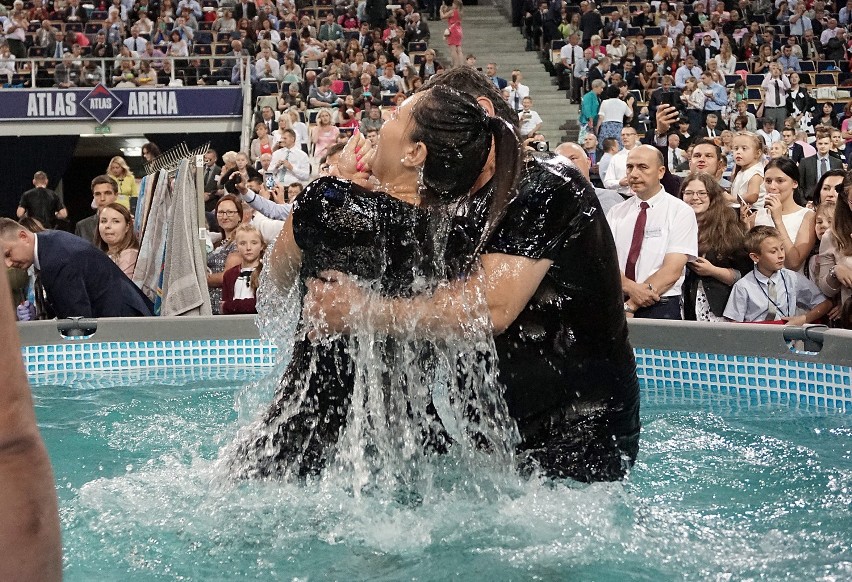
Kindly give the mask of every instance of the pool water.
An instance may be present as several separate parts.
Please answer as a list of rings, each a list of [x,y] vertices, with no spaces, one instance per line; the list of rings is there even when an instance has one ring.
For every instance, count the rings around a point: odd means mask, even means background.
[[[751,402],[701,391],[643,388],[641,452],[636,467],[626,483],[587,485],[521,481],[509,473],[459,472],[452,468],[414,495],[366,495],[356,499],[345,482],[332,479],[301,485],[281,483],[230,483],[213,462],[236,431],[235,393],[261,371],[177,371],[74,377],[73,387],[41,383],[34,388],[39,422],[54,464],[59,494],[67,580],[470,580],[852,580],[852,416]]]

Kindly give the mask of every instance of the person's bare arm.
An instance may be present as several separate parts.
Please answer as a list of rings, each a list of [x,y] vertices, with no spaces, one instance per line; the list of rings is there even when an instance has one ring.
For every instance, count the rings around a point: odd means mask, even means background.
[[[54,479],[47,452],[37,427],[32,400],[21,358],[21,351],[13,317],[14,312],[8,284],[0,283],[0,359],[0,370],[4,371],[4,380],[0,385],[0,512],[0,580],[31,580],[46,581],[61,580],[62,568],[60,529]]]
[[[63,208],[56,212],[56,218],[62,219],[62,220],[66,219],[68,215],[67,208]]]
[[[287,219],[276,240],[272,253],[267,256],[270,263],[270,272],[274,283],[282,292],[286,292],[292,285],[298,275],[301,265],[301,251],[295,241],[293,232],[292,217],[292,212]]]
[[[503,333],[528,303],[552,264],[551,260],[531,258],[495,253],[482,256],[482,269],[468,278],[450,282],[429,295],[396,299],[372,297],[351,278],[341,273],[326,273],[324,281],[314,279],[308,282],[308,292],[304,302],[306,318],[320,331],[326,333],[347,332],[358,317],[368,316],[371,325],[392,335],[413,333],[424,336],[443,337],[465,332],[484,314],[483,309],[487,309],[492,331],[496,335]]]
[[[16,214],[18,218],[22,218],[26,213],[26,211],[24,207],[18,206],[16,212]]]
[[[688,259],[687,255],[679,253],[667,253],[660,268],[643,282],[634,282],[622,275],[622,285],[624,292],[628,297],[626,302],[628,306],[634,309],[642,307],[648,307],[659,301],[662,296],[677,282],[681,275]]]

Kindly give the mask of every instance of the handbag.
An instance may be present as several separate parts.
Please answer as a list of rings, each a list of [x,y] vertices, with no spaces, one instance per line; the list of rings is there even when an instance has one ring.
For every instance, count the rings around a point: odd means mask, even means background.
[[[449,28],[445,28],[443,35],[444,37],[448,37],[451,33]]]

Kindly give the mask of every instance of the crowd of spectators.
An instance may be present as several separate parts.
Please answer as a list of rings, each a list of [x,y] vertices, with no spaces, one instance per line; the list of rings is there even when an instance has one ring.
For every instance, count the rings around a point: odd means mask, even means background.
[[[824,318],[848,327],[852,286],[852,242],[848,241],[851,183],[846,173],[847,157],[852,151],[852,106],[841,91],[849,76],[848,43],[841,29],[849,24],[851,6],[778,2],[775,8],[744,0],[730,6],[722,2],[612,6],[602,12],[586,0],[577,7],[558,2],[527,6],[523,28],[530,50],[538,50],[548,60],[558,52],[554,70],[569,100],[580,105],[580,143],[598,192],[626,200],[611,217],[624,277],[625,309],[630,315],[715,321],[759,319],[799,323]],[[362,5],[303,8],[286,3],[203,6],[197,15],[190,0],[173,9],[168,35],[130,21],[120,44],[119,70],[138,58],[153,68],[170,62],[156,60],[179,44],[182,57],[193,57],[209,32],[210,47],[228,45],[231,54],[243,56],[252,80],[257,104],[250,146],[244,152],[208,153],[204,186],[210,229],[221,233],[211,244],[209,284],[214,311],[235,312],[220,303],[224,274],[233,269],[251,270],[255,260],[250,250],[238,253],[236,232],[244,224],[252,225],[264,245],[275,237],[301,188],[316,175],[328,172],[355,127],[374,141],[388,113],[441,67],[429,45],[429,29],[414,4],[404,4],[380,21]],[[519,115],[520,136],[534,149],[541,121],[520,70],[501,78],[497,64],[489,61],[482,70]],[[132,173],[116,159],[108,171],[117,199],[99,201],[93,184],[94,203],[120,233],[121,211],[107,213],[102,208],[134,197]],[[758,314],[727,310],[732,291],[744,280],[757,280],[750,292],[766,308]],[[116,257],[124,251],[114,231],[101,234],[100,247]],[[641,260],[642,240],[635,229],[662,218],[654,213],[669,217],[644,232],[652,258]],[[775,252],[775,272],[760,262],[767,239]],[[145,12],[161,22],[163,8],[141,0]],[[225,192],[236,172],[248,190]],[[659,159],[659,184],[643,174]],[[668,244],[676,242],[677,262],[666,261]],[[777,270],[782,291],[767,292]],[[666,208],[675,208],[682,221],[672,225]],[[245,299],[252,285],[244,284],[238,295]],[[109,12],[121,20],[118,0]],[[678,201],[661,204],[660,193]],[[791,280],[803,303],[798,306]],[[841,41],[842,55],[831,49]],[[471,54],[464,64],[477,66]]]

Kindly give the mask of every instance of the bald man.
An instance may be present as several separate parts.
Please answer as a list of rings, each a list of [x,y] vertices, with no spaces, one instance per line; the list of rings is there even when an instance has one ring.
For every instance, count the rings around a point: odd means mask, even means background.
[[[660,184],[666,169],[662,153],[655,146],[641,145],[628,152],[626,166],[628,183],[635,196],[613,207],[607,214],[617,249],[624,299],[624,309],[628,317],[682,320],[682,302],[681,291],[687,262],[696,258],[698,232],[695,214],[687,204],[666,192]]]
[[[591,183],[590,178],[590,161],[584,149],[576,143],[562,142],[553,152],[567,159],[572,162],[586,179]],[[615,191],[594,187],[595,193],[600,203],[603,212],[606,213],[615,205],[622,202],[623,198]]]

